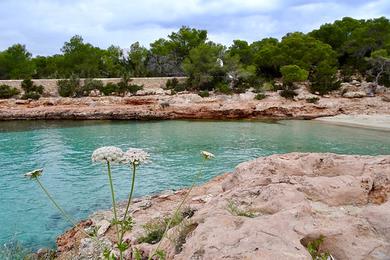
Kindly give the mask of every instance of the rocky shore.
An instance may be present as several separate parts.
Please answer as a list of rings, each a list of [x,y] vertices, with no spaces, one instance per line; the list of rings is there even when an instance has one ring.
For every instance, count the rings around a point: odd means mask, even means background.
[[[255,93],[248,92],[243,94],[227,95],[214,95],[203,98],[196,94],[184,93],[173,95],[150,93],[146,95],[140,95],[128,97],[100,97],[66,98],[55,97],[47,98],[42,98],[36,101],[11,99],[7,100],[0,100],[0,120],[61,119],[79,120],[96,119],[116,119],[120,120],[133,119],[145,120],[158,119],[263,119],[267,118],[278,119],[306,119],[343,114],[390,114],[390,97],[383,95],[372,97],[348,98],[337,96],[322,97],[314,103],[308,102],[305,95],[299,96],[292,101],[281,97],[275,92],[266,92],[266,98],[259,100],[255,100]]]
[[[161,246],[169,259],[312,259],[306,247],[312,242],[324,238],[317,250],[328,253],[336,259],[390,259],[390,156],[362,156],[313,153],[289,153],[291,154],[274,155],[239,164],[234,171],[217,177],[193,190],[186,203],[185,216],[181,222],[169,230],[167,239],[162,240]],[[133,230],[124,236],[131,249],[127,250],[126,259],[132,259],[132,248],[137,248],[144,257],[157,245],[140,241],[145,234],[145,224],[170,215],[187,191],[179,190],[162,194],[135,199],[131,207],[134,224]],[[99,259],[101,255],[96,243],[75,229],[71,229],[57,239],[57,259]],[[89,219],[79,223],[79,227],[89,230],[94,229],[102,243],[111,247],[115,241],[114,227],[110,224],[112,217],[111,211],[101,211],[94,214]],[[120,211],[124,212],[124,205],[120,205]]]

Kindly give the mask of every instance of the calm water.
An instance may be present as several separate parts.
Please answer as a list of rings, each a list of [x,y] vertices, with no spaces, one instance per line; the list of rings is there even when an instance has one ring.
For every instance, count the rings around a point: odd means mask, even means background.
[[[102,172],[102,166],[91,164],[90,156],[94,149],[107,145],[115,145],[125,149],[129,147],[145,148],[152,156],[152,163],[141,167],[137,177],[136,192],[137,196],[188,186],[201,161],[198,151],[205,150],[213,152],[217,156],[216,160],[209,162],[203,181],[221,173],[232,170],[238,163],[261,156],[295,151],[310,152],[329,152],[349,154],[366,154],[371,155],[390,154],[390,133],[329,125],[311,121],[282,121],[278,123],[250,122],[194,122],[184,121],[124,122],[97,121],[79,122],[54,122],[33,121],[29,122],[0,122],[0,243],[17,240],[30,247],[54,246],[55,237],[69,227],[47,200],[35,184],[22,176],[23,172],[42,167],[46,170],[41,180],[65,209],[79,219],[84,218],[93,211],[100,208],[107,208],[110,204],[106,176]],[[129,171],[123,167],[114,167],[115,184],[118,188],[118,196],[121,200],[126,198],[129,182]]]

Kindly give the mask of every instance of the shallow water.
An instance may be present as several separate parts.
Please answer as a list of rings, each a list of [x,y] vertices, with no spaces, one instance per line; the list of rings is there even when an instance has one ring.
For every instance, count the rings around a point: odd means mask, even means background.
[[[53,246],[56,236],[62,233],[69,226],[49,203],[35,183],[22,177],[23,173],[36,168],[44,168],[44,175],[41,180],[62,206],[78,219],[84,218],[97,209],[110,207],[109,190],[102,166],[91,163],[90,156],[94,149],[107,145],[115,145],[125,149],[129,147],[145,148],[151,155],[152,162],[139,168],[136,186],[136,197],[169,189],[176,189],[190,185],[193,177],[200,166],[201,160],[199,150],[207,150],[213,152],[217,158],[207,163],[202,182],[224,172],[232,171],[238,163],[261,156],[295,151],[306,152],[330,152],[344,154],[365,154],[369,155],[390,154],[390,133],[384,132],[330,125],[313,121],[282,121],[275,123],[267,122],[229,121],[222,122],[204,121],[158,121],[148,122],[126,121],[49,121],[0,122],[0,244],[13,240],[19,240],[25,245],[33,248]],[[125,199],[130,181],[129,170],[121,165],[113,168],[113,172],[119,199]]]

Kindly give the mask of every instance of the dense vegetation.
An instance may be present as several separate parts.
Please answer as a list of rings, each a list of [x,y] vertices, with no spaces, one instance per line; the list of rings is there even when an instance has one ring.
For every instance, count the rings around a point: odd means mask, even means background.
[[[161,38],[151,43],[149,49],[142,46],[137,42],[131,45],[129,51],[125,53],[121,48],[114,46],[104,49],[99,48],[84,42],[82,37],[77,35],[71,38],[61,49],[61,54],[33,57],[23,44],[15,44],[0,53],[0,79],[53,78],[72,78],[122,77],[124,75],[135,77],[152,76],[189,76],[186,85],[175,84],[170,88],[179,90],[183,89],[199,90],[206,95],[207,91],[215,89],[223,93],[240,92],[250,87],[257,87],[265,82],[271,82],[276,77],[283,77],[284,87],[287,96],[291,94],[293,82],[308,79],[312,82],[312,91],[323,94],[338,87],[337,71],[345,79],[358,72],[369,79],[380,84],[390,85],[390,21],[384,17],[366,20],[358,20],[347,17],[330,24],[324,24],[318,29],[306,34],[298,32],[288,33],[280,40],[273,38],[267,38],[251,43],[241,40],[235,40],[230,48],[207,40],[207,31],[183,27],[172,33],[165,39]],[[76,96],[83,95],[76,82],[63,81],[60,86],[63,95]],[[104,92],[122,91],[130,86],[98,86],[88,85]],[[94,81],[88,84],[99,84]]]

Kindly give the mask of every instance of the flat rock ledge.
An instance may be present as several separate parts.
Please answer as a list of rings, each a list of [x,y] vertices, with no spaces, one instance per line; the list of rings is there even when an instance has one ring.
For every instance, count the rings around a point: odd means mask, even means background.
[[[268,94],[264,100],[255,100],[255,93],[249,93],[230,95],[218,95],[202,98],[196,94],[156,95],[121,97],[95,97],[73,98],[42,98],[36,101],[32,100],[0,100],[0,120],[30,120],[34,119],[51,120],[77,120],[98,119],[121,120],[186,119],[292,119],[310,119],[341,114],[390,114],[390,102],[384,101],[382,96],[353,99],[338,97],[321,98],[317,103],[309,103],[304,100],[291,101],[283,98],[273,92]]]
[[[322,235],[325,239],[319,250],[328,252],[336,259],[390,259],[390,156],[368,156],[340,155],[328,153],[290,153],[259,158],[251,161],[239,164],[234,171],[217,177],[205,184],[195,188],[185,204],[195,213],[177,226],[169,230],[168,239],[164,239],[161,244],[169,259],[312,259],[305,246]],[[126,234],[125,238],[132,248],[138,248],[144,257],[157,246],[139,242],[138,240],[145,232],[142,226],[151,220],[171,214],[185,194],[187,190],[179,190],[152,196],[134,199],[131,209],[135,224],[132,232]],[[99,259],[101,256],[96,243],[75,229],[71,229],[58,238],[57,259]],[[80,222],[79,226],[87,230],[93,228],[98,230],[99,238],[104,244],[110,246],[115,242],[114,228],[109,224],[112,215],[110,211],[100,211],[92,215],[88,220]],[[130,249],[126,252],[126,259],[132,259],[132,253]],[[120,205],[120,210],[123,215],[124,205]]]

